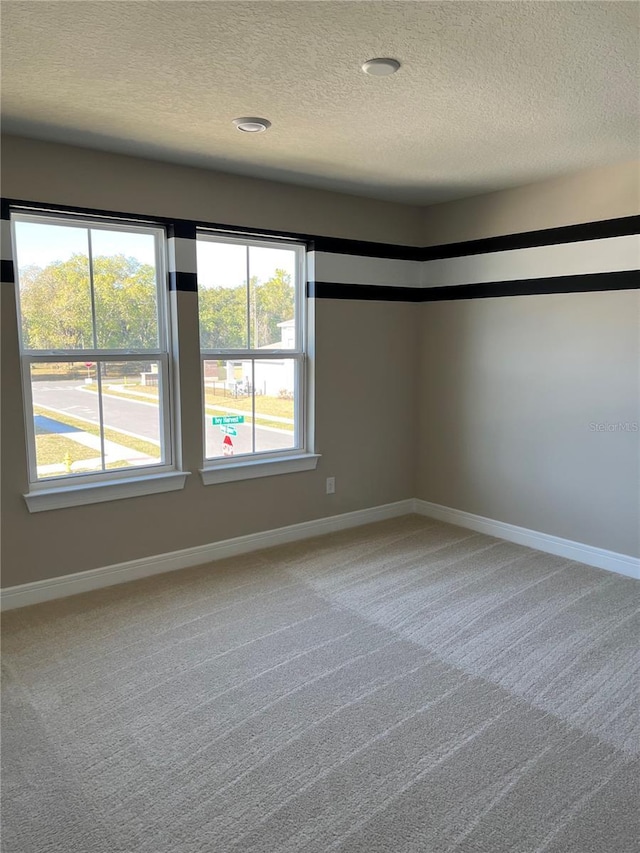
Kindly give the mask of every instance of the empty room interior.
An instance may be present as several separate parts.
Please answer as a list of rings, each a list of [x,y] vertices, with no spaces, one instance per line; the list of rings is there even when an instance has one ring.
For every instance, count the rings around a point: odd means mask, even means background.
[[[638,850],[640,487],[640,3],[634,2],[419,2],[3,0],[1,180],[2,844],[3,853],[629,853]]]

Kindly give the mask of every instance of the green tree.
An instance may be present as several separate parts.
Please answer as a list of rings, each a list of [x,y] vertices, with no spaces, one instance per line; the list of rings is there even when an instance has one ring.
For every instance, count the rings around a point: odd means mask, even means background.
[[[98,257],[94,261],[94,291],[98,344],[99,348],[114,349],[124,348],[135,349],[151,348],[158,345],[157,300],[154,268],[140,263],[136,259],[119,256]]]
[[[246,283],[233,288],[223,287],[199,288],[199,309],[201,346],[205,349],[241,349],[247,347],[247,296]],[[255,276],[251,277],[249,288],[249,326],[251,334],[251,348],[258,348],[278,342],[282,337],[278,324],[294,317],[294,291],[290,274],[278,268],[267,282],[262,282]]]
[[[235,288],[216,287],[210,288],[201,288],[198,293],[200,334],[201,345],[203,349],[236,349],[247,348],[247,308],[246,287],[242,285]]]
[[[33,349],[71,349],[93,346],[88,260],[86,256],[75,255],[65,262],[55,262],[42,269],[32,267],[20,271],[20,297],[24,346]]]
[[[67,260],[53,263],[42,269],[31,266],[20,270],[20,293],[24,344],[29,349],[73,349],[86,348],[121,349],[143,349],[156,347],[158,331],[155,268],[123,255],[94,257],[93,262],[93,296],[96,318],[97,342],[93,337],[91,282],[87,255],[77,254]],[[199,290],[200,333],[202,348],[241,349],[247,346],[247,295],[246,284],[234,288],[216,287]],[[265,283],[252,276],[249,288],[251,344],[257,348],[278,342],[282,338],[278,323],[294,317],[294,291],[289,272],[279,269]]]
[[[67,260],[53,263],[42,269],[31,267],[20,270],[20,296],[24,346],[33,349],[73,349],[94,347],[89,266],[87,255],[77,254]],[[155,272],[153,267],[122,255],[93,258],[94,297],[98,348],[121,349],[147,348],[156,346],[158,333]]]
[[[255,294],[252,294],[252,304],[254,312],[253,323],[255,346],[259,347],[278,342],[281,338],[281,331],[277,324],[294,318],[294,290],[289,273],[281,269],[276,269],[273,276],[267,281],[263,283],[256,282],[254,288]]]

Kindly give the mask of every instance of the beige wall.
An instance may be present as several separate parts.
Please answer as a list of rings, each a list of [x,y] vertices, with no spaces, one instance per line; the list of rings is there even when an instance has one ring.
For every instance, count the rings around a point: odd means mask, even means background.
[[[2,586],[9,586],[188,547],[413,497],[414,479],[411,461],[416,441],[416,375],[418,318],[413,305],[319,299],[316,308],[316,440],[322,457],[315,471],[205,487],[193,472],[184,491],[30,514],[21,495],[27,490],[24,432],[13,288],[2,285]],[[260,182],[26,140],[8,139],[3,148],[3,195],[22,199],[209,220],[256,227],[287,229],[362,239],[413,242],[414,214],[401,206]],[[181,346],[197,356],[194,294],[180,293]],[[198,423],[184,423],[183,428],[184,466],[195,472],[201,464]],[[198,379],[184,373],[181,394],[190,410],[197,411]],[[337,494],[325,495],[325,477],[336,476]]]
[[[206,222],[411,245],[420,243],[420,209],[404,205],[193,168],[18,137],[6,136],[2,138],[2,196],[61,205],[71,205],[139,214],[191,219]]]
[[[541,182],[462,200],[444,203],[424,209],[421,215],[423,228],[420,239],[421,245],[435,245],[549,228],[634,215],[640,211],[640,161],[631,161],[578,172]]]
[[[619,431],[593,431],[592,424],[639,423],[638,404],[638,291],[576,293],[422,304],[422,323],[419,497],[429,501],[556,536],[631,555],[638,554],[639,484],[639,433]]]
[[[628,291],[468,300],[422,304],[418,497],[486,517],[626,554],[638,554],[639,484],[639,434],[631,432],[592,432],[590,423],[640,422],[639,389],[640,326],[638,291]],[[534,185],[438,206],[424,212],[425,242],[450,242],[632,215],[640,211],[637,163],[602,168]],[[530,277],[525,266],[521,278]]]
[[[631,493],[637,474],[629,434],[590,434],[588,422],[632,419],[637,390],[637,335],[633,294],[578,294],[418,305],[342,300],[316,301],[316,380],[317,448],[323,454],[316,471],[207,487],[192,473],[183,491],[29,515],[21,494],[27,489],[21,393],[12,287],[2,290],[2,586],[9,586],[183,548],[416,496],[502,520],[626,553],[634,550],[636,497]],[[580,198],[593,198],[587,208],[574,197],[576,182],[565,178],[565,192],[527,188],[487,197],[485,209],[477,198],[420,212],[412,208],[10,137],[3,144],[3,195],[23,199],[388,242],[419,244],[427,221],[433,224],[422,242],[439,242],[631,214],[627,181],[617,181],[614,200],[599,170]],[[194,471],[198,467],[197,424],[184,424],[185,466]],[[181,392],[192,408],[200,393],[195,379],[185,381]],[[194,348],[198,333],[194,327],[182,329],[184,346]],[[335,475],[338,493],[326,497],[323,480]],[[529,210],[534,196],[546,216]],[[195,295],[179,294],[186,305]]]
[[[416,440],[416,398],[413,372],[407,368],[417,360],[417,319],[414,305],[396,303],[318,300],[316,311],[317,337],[316,360],[316,446],[322,455],[316,471],[204,487],[197,472],[189,477],[184,491],[30,514],[21,495],[27,490],[19,375],[15,341],[7,314],[3,309],[2,416],[2,553],[2,586],[8,586],[107,565],[413,497],[414,489],[412,458]],[[185,466],[196,472],[200,461],[193,425],[187,425]],[[325,477],[336,476],[337,494],[325,495]],[[7,302],[10,288],[1,287]],[[185,392],[192,395],[196,389],[190,386]],[[181,294],[181,298],[194,298],[193,294]]]

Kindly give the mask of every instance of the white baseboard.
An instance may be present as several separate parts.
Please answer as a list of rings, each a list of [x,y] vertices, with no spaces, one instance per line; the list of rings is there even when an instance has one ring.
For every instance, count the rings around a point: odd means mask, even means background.
[[[162,573],[204,564],[224,558],[408,514],[413,512],[613,572],[640,579],[640,561],[636,558],[520,527],[418,499],[409,499],[388,504],[310,521],[163,554],[49,579],[6,588],[1,593],[2,611],[39,603]]]
[[[413,498],[388,504],[319,519],[194,547],[49,579],[6,588],[1,593],[2,611],[39,603],[170,571],[205,564],[212,561],[269,547],[408,514],[414,511]]]
[[[640,560],[634,557],[594,547],[581,543],[513,525],[419,499],[414,500],[414,511],[419,514],[523,545],[592,566],[634,578],[640,579]]]

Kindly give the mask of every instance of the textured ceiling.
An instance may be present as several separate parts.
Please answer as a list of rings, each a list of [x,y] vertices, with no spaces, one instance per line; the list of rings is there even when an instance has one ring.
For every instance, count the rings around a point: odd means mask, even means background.
[[[44,2],[2,1],[3,131],[411,203],[430,203],[524,183],[582,168],[637,157],[639,140],[638,74],[640,4],[633,2],[301,2],[214,2],[135,0],[96,2]],[[360,71],[362,61],[377,55],[398,57],[403,68],[391,78],[369,78]],[[240,115],[266,116],[274,125],[267,134],[239,134],[230,121]]]

